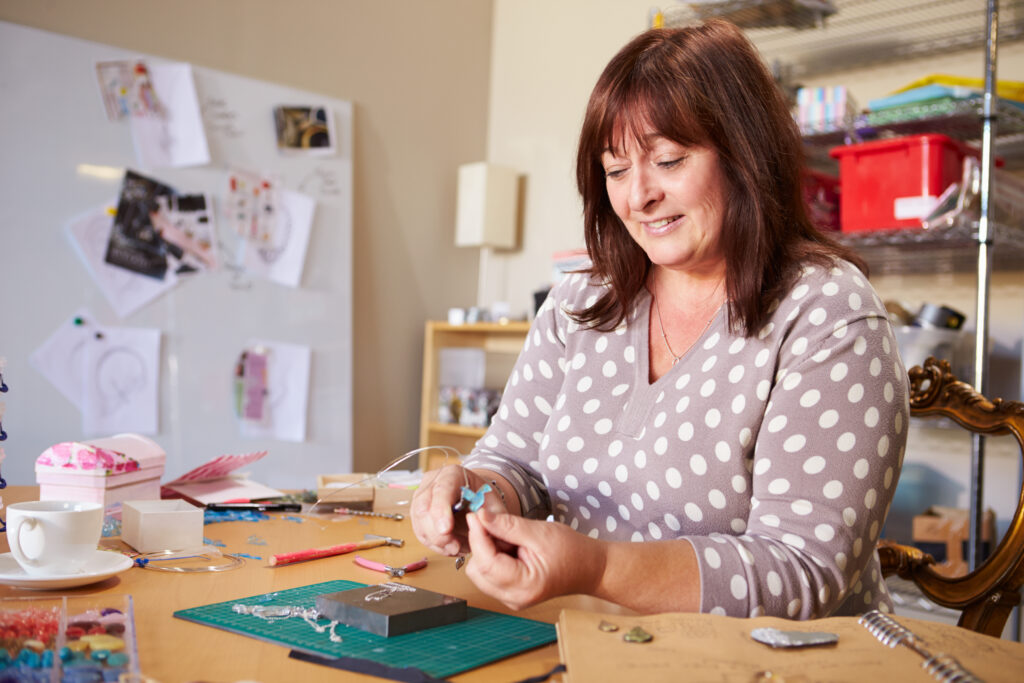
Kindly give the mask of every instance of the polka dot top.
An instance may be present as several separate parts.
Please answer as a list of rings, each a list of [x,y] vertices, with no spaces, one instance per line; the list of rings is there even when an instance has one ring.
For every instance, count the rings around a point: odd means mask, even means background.
[[[592,304],[603,289],[580,274],[569,276],[555,288],[539,311],[511,375],[493,423],[466,462],[469,467],[496,471],[515,485],[525,516],[554,519],[594,538],[615,541],[683,539],[693,545],[700,567],[701,611],[734,616],[770,615],[804,619],[892,608],[874,548],[892,498],[904,454],[908,417],[907,378],[883,304],[861,273],[847,262],[830,267],[806,266],[786,298],[773,303],[771,319],[750,339],[730,333],[724,308],[676,366],[652,384],[648,378],[649,293],[642,291],[631,316],[613,332],[601,332],[579,326],[565,314]]]

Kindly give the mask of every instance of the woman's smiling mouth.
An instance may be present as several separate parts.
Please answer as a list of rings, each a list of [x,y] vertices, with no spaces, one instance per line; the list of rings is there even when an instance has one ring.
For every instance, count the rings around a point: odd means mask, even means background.
[[[683,217],[682,215],[679,215],[643,223],[645,229],[651,233],[658,234],[668,232],[673,225]]]

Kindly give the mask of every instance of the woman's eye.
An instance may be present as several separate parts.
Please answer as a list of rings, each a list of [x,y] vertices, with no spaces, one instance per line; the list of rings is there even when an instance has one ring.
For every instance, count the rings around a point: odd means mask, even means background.
[[[675,167],[679,165],[686,160],[686,156],[683,156],[676,158],[658,162],[658,166],[662,168],[670,169]]]
[[[616,179],[621,177],[626,171],[626,169],[614,168],[612,169],[606,169],[605,174],[606,178],[611,179]]]

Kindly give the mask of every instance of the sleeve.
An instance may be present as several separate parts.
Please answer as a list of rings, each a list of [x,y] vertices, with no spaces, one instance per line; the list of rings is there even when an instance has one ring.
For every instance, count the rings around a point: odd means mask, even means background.
[[[509,481],[516,490],[524,518],[543,519],[552,511],[546,482],[536,468],[539,448],[548,419],[560,393],[565,373],[566,336],[571,322],[563,311],[564,300],[570,289],[580,285],[582,275],[572,275],[554,288],[538,311],[523,347],[504,389],[500,405],[491,425],[464,463],[467,468],[495,471]]]
[[[767,407],[754,444],[751,478],[751,506],[745,530],[738,536],[687,537],[696,550],[701,572],[701,611],[739,616],[775,615],[803,619],[829,616],[853,593],[862,591],[865,605],[874,599],[859,579],[875,555],[875,547],[893,495],[902,462],[908,424],[908,381],[884,307],[864,280],[854,276],[855,287],[838,294],[824,286],[831,296],[800,302],[794,310],[799,311],[778,348],[774,380],[767,388]]]

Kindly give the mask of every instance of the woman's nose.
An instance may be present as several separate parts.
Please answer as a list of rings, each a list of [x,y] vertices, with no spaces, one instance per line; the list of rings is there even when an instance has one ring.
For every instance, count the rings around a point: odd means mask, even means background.
[[[631,182],[629,194],[629,201],[630,209],[634,211],[643,211],[658,202],[663,196],[662,190],[650,171],[638,165],[631,177]]]

